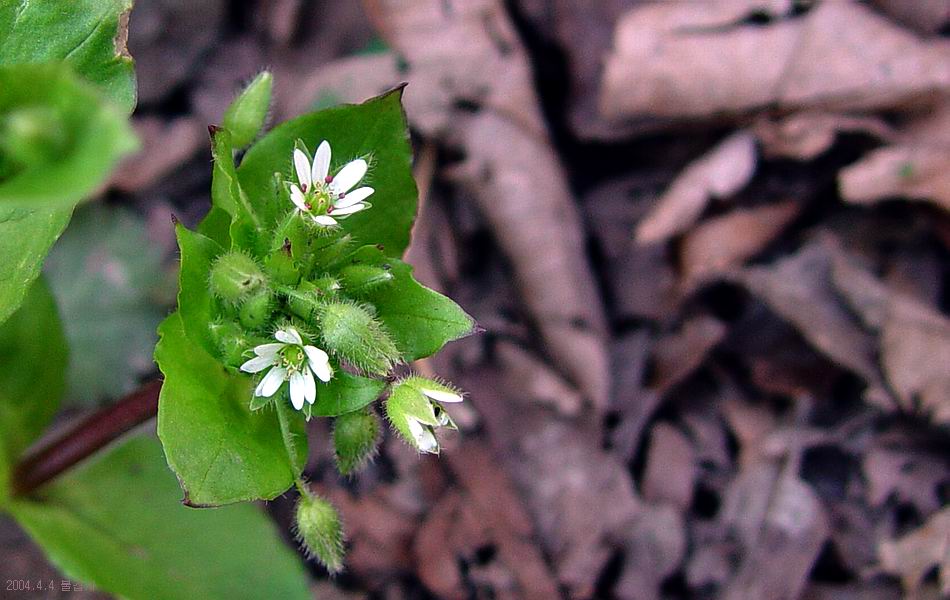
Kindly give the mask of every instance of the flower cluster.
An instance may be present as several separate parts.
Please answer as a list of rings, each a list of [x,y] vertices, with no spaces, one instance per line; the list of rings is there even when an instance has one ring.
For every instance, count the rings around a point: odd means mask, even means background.
[[[241,365],[240,370],[250,373],[258,373],[270,368],[257,386],[254,393],[255,397],[272,397],[285,381],[289,381],[290,398],[295,409],[302,410],[305,401],[312,406],[316,399],[316,384],[314,376],[324,382],[329,382],[333,374],[328,355],[325,351],[311,345],[306,345],[298,331],[292,327],[278,329],[274,335],[277,342],[259,345],[254,348],[255,357]]]

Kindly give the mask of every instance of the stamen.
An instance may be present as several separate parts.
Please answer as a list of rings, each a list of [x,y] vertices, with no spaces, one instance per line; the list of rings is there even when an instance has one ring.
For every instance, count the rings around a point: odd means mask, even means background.
[[[306,183],[301,183],[300,187],[302,192],[305,193],[307,192],[308,187]]]
[[[325,183],[331,183],[333,180],[333,176],[331,175],[327,175],[325,179]]]
[[[338,194],[338,198],[340,199],[343,199],[345,196],[345,192],[341,192]]]

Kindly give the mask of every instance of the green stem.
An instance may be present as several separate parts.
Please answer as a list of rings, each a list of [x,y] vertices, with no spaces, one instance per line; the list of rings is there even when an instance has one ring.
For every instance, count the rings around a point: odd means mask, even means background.
[[[298,491],[302,495],[309,496],[310,493],[305,482],[302,477],[303,467],[299,462],[296,450],[297,446],[294,440],[294,434],[290,428],[290,415],[284,399],[278,398],[275,402],[279,422],[283,441],[294,476],[294,484]]]

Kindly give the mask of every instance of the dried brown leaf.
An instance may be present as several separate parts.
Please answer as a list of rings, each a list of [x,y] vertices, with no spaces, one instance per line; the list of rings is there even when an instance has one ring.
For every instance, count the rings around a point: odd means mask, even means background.
[[[726,328],[722,322],[710,316],[698,316],[684,323],[681,329],[659,339],[654,350],[655,376],[653,387],[661,393],[669,390],[687,377],[703,363],[709,351],[717,345],[725,336]]]
[[[930,96],[950,85],[950,46],[943,40],[923,41],[856,2],[821,2],[803,16],[759,26],[740,23],[749,10],[740,3],[660,3],[631,10],[618,24],[612,53],[608,56],[601,93],[601,113],[608,118],[702,118],[741,113],[773,105],[785,110],[818,109],[844,110],[894,108]]]
[[[761,118],[754,124],[753,131],[761,144],[763,155],[769,158],[789,158],[805,161],[812,160],[830,148],[839,133],[863,133],[887,140],[893,137],[891,129],[882,119],[870,116],[855,116],[837,113],[805,111],[779,119]]]
[[[658,423],[652,427],[645,471],[643,476],[642,491],[644,499],[656,503],[668,502],[682,512],[687,511],[692,501],[693,490],[697,473],[697,466],[693,445],[688,437],[676,428],[666,423]]]
[[[582,396],[549,366],[519,346],[505,341],[499,341],[495,348],[497,358],[506,364],[505,377],[517,379],[523,387],[525,395],[518,400],[536,402],[541,405],[549,407],[566,416],[576,416],[582,408]]]
[[[754,256],[768,245],[800,213],[800,205],[792,200],[775,204],[745,209],[737,209],[729,213],[703,222],[685,236],[681,248],[681,263],[685,279],[693,283],[740,266],[744,261]]]
[[[847,201],[860,204],[869,204],[885,199],[900,197],[918,200],[930,200],[945,210],[950,211],[950,147],[922,145],[894,145],[875,150],[859,161],[843,169],[839,176],[839,184],[842,197]]]
[[[926,574],[935,566],[939,566],[942,591],[945,595],[950,593],[950,537],[950,508],[945,508],[932,516],[922,527],[896,540],[882,542],[878,548],[882,569],[886,572],[899,576],[906,592],[912,595],[918,591]]]
[[[190,117],[181,117],[168,121],[155,117],[144,117],[134,119],[135,130],[142,141],[142,150],[125,161],[112,178],[112,185],[119,190],[129,193],[140,192],[154,184],[194,155],[200,148],[208,143],[206,126],[197,119]]]
[[[648,244],[665,240],[688,229],[698,220],[708,203],[713,199],[728,198],[743,188],[751,178],[755,170],[756,158],[755,137],[748,131],[742,130],[726,138],[700,159],[690,164],[675,180],[653,209],[637,226],[635,237],[638,243]]]

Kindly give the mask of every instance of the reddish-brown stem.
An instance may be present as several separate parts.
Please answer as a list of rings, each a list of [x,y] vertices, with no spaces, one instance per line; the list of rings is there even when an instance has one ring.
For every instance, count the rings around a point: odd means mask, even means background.
[[[24,496],[29,494],[132,429],[157,415],[159,393],[161,386],[161,381],[152,381],[117,402],[87,417],[61,433],[28,451],[14,468],[12,486],[14,495]]]

